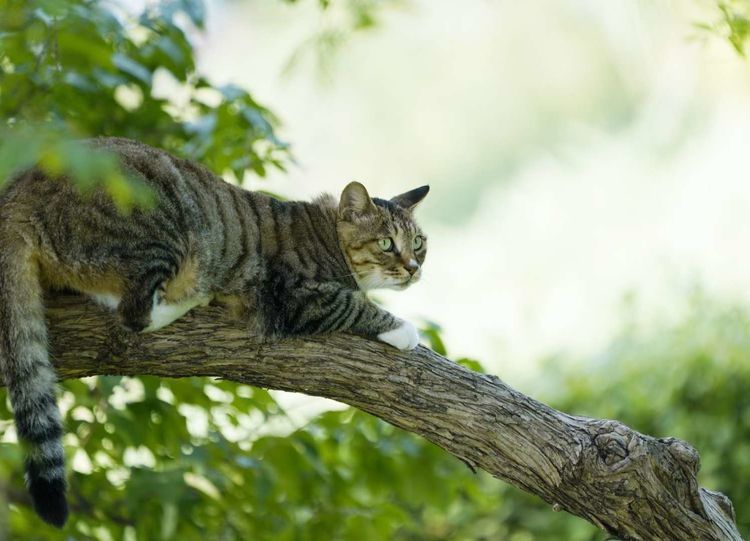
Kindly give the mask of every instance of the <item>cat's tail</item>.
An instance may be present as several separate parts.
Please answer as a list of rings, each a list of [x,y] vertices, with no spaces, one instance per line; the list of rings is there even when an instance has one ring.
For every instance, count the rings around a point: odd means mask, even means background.
[[[43,520],[61,528],[66,522],[68,514],[61,416],[56,401],[56,375],[47,351],[47,334],[40,277],[29,246],[6,228],[0,227],[0,369],[5,381],[13,410],[18,438],[26,450],[26,482],[36,511]]]

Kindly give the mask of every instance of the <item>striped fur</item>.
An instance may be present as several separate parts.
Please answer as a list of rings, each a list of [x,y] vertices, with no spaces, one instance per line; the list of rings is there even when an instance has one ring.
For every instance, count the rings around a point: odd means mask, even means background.
[[[261,333],[273,337],[346,331],[382,340],[405,350],[414,347],[419,339],[414,327],[371,303],[363,291],[377,287],[403,288],[419,280],[426,251],[426,239],[412,217],[413,209],[429,191],[425,186],[388,200],[370,198],[362,184],[352,183],[343,190],[340,202],[328,195],[311,202],[282,202],[259,193],[245,191],[222,181],[203,167],[137,142],[118,138],[100,138],[90,144],[116,154],[129,172],[141,178],[155,194],[155,207],[122,215],[103,190],[81,195],[65,178],[51,179],[34,168],[10,181],[0,196],[0,368],[9,391],[19,438],[27,448],[27,482],[36,510],[45,521],[60,527],[67,520],[62,425],[55,399],[55,374],[47,352],[42,291],[55,287],[77,290],[118,311],[124,326],[134,331],[152,331],[171,322],[194,306],[218,299],[255,316]]]

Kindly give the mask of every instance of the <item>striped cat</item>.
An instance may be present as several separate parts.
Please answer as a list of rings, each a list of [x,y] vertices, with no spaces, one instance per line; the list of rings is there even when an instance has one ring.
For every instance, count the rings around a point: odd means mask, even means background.
[[[65,179],[51,179],[35,169],[12,179],[0,195],[0,366],[11,400],[19,439],[27,448],[26,479],[36,511],[46,521],[61,528],[68,516],[61,417],[55,401],[56,374],[49,360],[43,302],[43,290],[67,288],[82,292],[118,312],[123,324],[132,331],[156,331],[194,308],[216,299],[238,305],[256,315],[261,334],[276,337],[345,331],[380,340],[405,351],[416,347],[419,338],[414,326],[369,302],[364,291],[375,288],[402,289],[419,280],[428,242],[411,213],[428,192],[427,185],[387,200],[370,197],[362,184],[352,182],[344,189],[338,202],[331,196],[322,196],[312,202],[284,202],[230,185],[201,166],[140,143],[120,138],[104,138],[91,141],[92,146],[115,153],[127,170],[147,183],[155,194],[156,206],[123,215],[101,190],[83,197]]]

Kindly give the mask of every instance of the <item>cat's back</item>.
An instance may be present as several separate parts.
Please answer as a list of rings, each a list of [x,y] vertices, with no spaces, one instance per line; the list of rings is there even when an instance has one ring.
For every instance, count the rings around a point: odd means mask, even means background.
[[[88,187],[89,181],[80,182],[67,176],[51,176],[35,166],[17,175],[0,188],[0,220],[45,215],[48,219],[63,223],[77,222],[92,214],[103,214],[116,223],[132,221],[134,216],[143,221],[146,216],[161,221],[166,219],[183,229],[202,229],[206,223],[216,219],[216,199],[234,188],[200,164],[174,156],[165,151],[134,140],[117,137],[100,137],[83,142],[92,148],[103,151],[116,159],[124,175],[124,184],[94,178],[95,188]],[[146,205],[132,213],[123,211],[131,201],[133,193],[127,190],[139,191],[146,194]]]
[[[123,287],[102,283],[101,276],[117,275],[116,284],[143,273],[155,265],[161,265],[168,276],[178,273],[187,262],[195,279],[211,290],[240,290],[243,283],[256,274],[261,245],[260,212],[270,206],[267,197],[247,192],[225,182],[201,165],[139,142],[121,138],[99,138],[85,142],[94,148],[105,151],[116,157],[125,173],[140,186],[134,186],[150,195],[150,204],[122,209],[104,183],[93,190],[81,191],[79,184],[64,177],[52,177],[37,168],[26,171],[8,184],[0,197],[0,250],[12,243],[30,245],[40,263],[46,283],[94,294],[104,293],[119,295]]]
[[[92,265],[133,260],[156,251],[170,252],[170,259],[182,260],[188,252],[199,253],[207,273],[213,272],[236,247],[234,239],[244,238],[247,225],[238,213],[244,203],[242,190],[223,181],[200,164],[173,156],[167,152],[133,140],[107,137],[94,139],[85,142],[94,148],[108,152],[116,158],[131,181],[135,181],[134,189],[142,190],[149,195],[150,204],[123,209],[105,183],[92,190],[81,190],[79,184],[66,177],[51,177],[38,168],[33,168],[19,175],[7,185],[0,196],[0,250],[10,237],[28,239],[50,258],[68,266]]]

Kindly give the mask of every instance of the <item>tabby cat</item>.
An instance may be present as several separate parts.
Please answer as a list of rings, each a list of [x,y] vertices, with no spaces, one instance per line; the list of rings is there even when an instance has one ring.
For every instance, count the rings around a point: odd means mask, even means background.
[[[140,143],[122,138],[101,138],[89,142],[93,147],[116,153],[125,169],[151,187],[157,204],[123,216],[103,190],[83,196],[65,179],[49,177],[35,168],[13,178],[0,195],[0,366],[13,408],[18,437],[27,449],[26,479],[36,512],[46,521],[61,528],[68,516],[61,418],[55,399],[56,375],[48,357],[43,290],[66,288],[84,293],[117,312],[123,324],[132,331],[154,331],[175,320],[194,307],[217,299],[237,303],[256,316],[261,334],[276,337],[346,331],[377,339],[403,350],[415,348],[419,338],[414,326],[369,302],[364,291],[375,288],[402,289],[419,280],[428,242],[411,214],[430,189],[426,185],[387,200],[370,197],[363,185],[353,181],[344,189],[338,202],[328,194],[310,202],[284,202],[230,185],[201,166]]]

